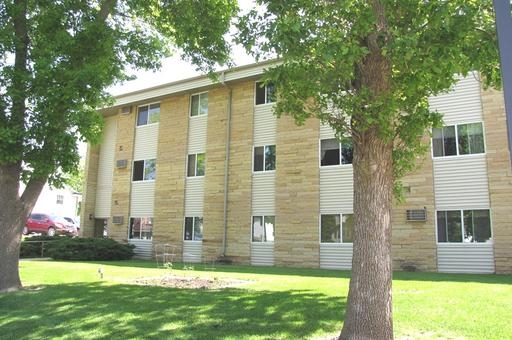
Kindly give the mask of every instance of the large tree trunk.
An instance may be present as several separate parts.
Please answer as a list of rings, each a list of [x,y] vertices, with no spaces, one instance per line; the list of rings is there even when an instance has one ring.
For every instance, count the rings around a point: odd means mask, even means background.
[[[392,145],[380,139],[375,129],[365,134],[363,140],[354,143],[354,204],[355,236],[353,246],[353,252],[352,275],[350,283],[346,313],[344,324],[340,339],[393,339],[392,312],[392,299],[391,284],[392,276],[391,253],[391,217],[393,186]]]

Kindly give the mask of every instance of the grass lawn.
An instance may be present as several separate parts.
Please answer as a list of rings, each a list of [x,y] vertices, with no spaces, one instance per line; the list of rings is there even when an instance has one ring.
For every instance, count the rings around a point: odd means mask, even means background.
[[[203,270],[199,265],[194,270],[158,269],[153,262],[134,261],[94,263],[47,261],[20,261],[20,273],[26,289],[16,293],[0,294],[0,339],[328,339],[337,335],[342,327],[350,272],[309,269],[267,268],[240,266],[217,266],[214,271]],[[452,275],[425,273],[395,273],[393,284],[395,337],[401,339],[512,339],[512,276],[494,275]],[[133,285],[128,281],[141,277],[171,275],[222,279],[232,278],[250,281],[242,286],[214,290],[169,288]],[[101,280],[98,272],[100,266],[105,276]]]

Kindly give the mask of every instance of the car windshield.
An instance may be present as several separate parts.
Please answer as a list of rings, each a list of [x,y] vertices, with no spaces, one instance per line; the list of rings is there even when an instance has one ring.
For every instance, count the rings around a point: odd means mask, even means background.
[[[68,223],[64,217],[56,215],[52,215],[51,217],[53,221],[64,223]]]

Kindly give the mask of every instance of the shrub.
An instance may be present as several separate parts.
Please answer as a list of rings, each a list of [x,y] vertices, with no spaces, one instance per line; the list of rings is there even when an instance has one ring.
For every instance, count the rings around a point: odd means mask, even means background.
[[[132,245],[119,243],[109,238],[57,238],[47,249],[46,254],[54,259],[65,260],[126,260],[131,259],[134,254],[133,250],[134,246]]]
[[[38,236],[25,237],[22,241],[20,249],[20,258],[35,258],[45,256],[47,256],[47,251],[52,245],[56,240],[63,238],[70,238],[67,236],[51,237],[44,235]],[[52,241],[50,242],[43,242],[45,243],[39,241]]]

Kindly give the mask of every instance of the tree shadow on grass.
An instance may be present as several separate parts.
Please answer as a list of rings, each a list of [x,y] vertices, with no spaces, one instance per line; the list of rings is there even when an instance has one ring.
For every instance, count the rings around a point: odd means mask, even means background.
[[[346,302],[344,298],[333,299],[329,296],[310,291],[262,291],[232,288],[217,290],[180,289],[130,285],[106,285],[99,283],[77,284],[48,286],[0,296],[0,338],[11,339],[83,338],[94,339],[244,339],[252,338],[265,339],[309,339],[320,330],[326,333],[336,332],[341,326]]]

